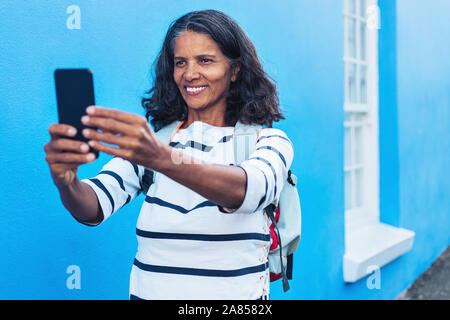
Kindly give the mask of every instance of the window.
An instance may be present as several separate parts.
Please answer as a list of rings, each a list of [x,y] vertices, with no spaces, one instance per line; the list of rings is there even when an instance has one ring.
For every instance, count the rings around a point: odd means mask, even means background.
[[[364,277],[372,270],[379,268],[393,260],[411,249],[415,234],[411,231],[381,223],[379,217],[379,179],[378,86],[378,27],[379,11],[376,0],[343,0],[344,8],[343,12],[344,30],[344,65],[345,69],[344,122],[344,158],[345,230],[345,253],[343,259],[344,282],[354,282]]]
[[[345,92],[344,110],[345,114],[344,127],[344,147],[345,215],[346,234],[354,229],[379,220],[379,187],[378,133],[378,97],[377,28],[368,28],[367,9],[376,5],[377,0],[344,0],[344,40]]]

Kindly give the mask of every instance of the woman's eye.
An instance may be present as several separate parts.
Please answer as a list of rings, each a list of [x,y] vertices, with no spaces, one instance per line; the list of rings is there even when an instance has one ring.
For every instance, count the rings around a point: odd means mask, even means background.
[[[177,67],[182,67],[183,66],[185,62],[183,61],[176,61],[175,64]]]
[[[210,59],[204,58],[200,60],[202,61],[200,62],[205,63],[209,63],[213,61]]]

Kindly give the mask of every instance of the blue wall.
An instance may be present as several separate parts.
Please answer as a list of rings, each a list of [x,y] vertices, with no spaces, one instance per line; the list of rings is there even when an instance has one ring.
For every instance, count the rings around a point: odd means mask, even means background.
[[[58,67],[90,67],[94,73],[97,104],[144,115],[138,100],[149,85],[149,71],[170,22],[188,11],[211,8],[222,10],[238,21],[254,41],[267,72],[277,79],[282,106],[288,119],[276,125],[286,130],[296,146],[293,170],[300,178],[304,225],[303,238],[295,263],[295,280],[289,293],[281,296],[279,283],[273,287],[272,298],[316,298],[336,296],[336,285],[341,283],[343,246],[342,135],[342,35],[340,2],[332,0],[323,0],[320,6],[310,1],[285,1],[283,6],[268,0],[240,1],[202,1],[121,1],[96,2],[80,0],[75,3],[81,8],[81,30],[66,29],[66,9],[73,1],[44,2],[35,0],[4,3],[0,4],[1,42],[0,58],[2,83],[0,94],[4,111],[0,123],[3,152],[0,156],[2,167],[0,179],[5,182],[0,185],[3,203],[8,204],[0,216],[1,229],[0,298],[65,299],[127,299],[129,274],[136,248],[134,228],[143,199],[139,198],[102,226],[91,228],[76,223],[60,202],[57,190],[52,183],[42,147],[48,140],[47,126],[57,121],[52,71]],[[77,264],[81,270],[81,290],[67,290],[66,285],[66,267]],[[110,157],[102,154],[96,162],[79,168],[79,178],[92,177]],[[324,280],[333,282],[324,286]]]
[[[397,6],[397,43],[398,113],[400,212],[399,224],[416,232],[415,246],[410,256],[408,267],[404,267],[403,279],[411,280],[425,270],[431,263],[450,243],[450,172],[449,167],[450,149],[449,129],[450,125],[450,43],[447,38],[450,33],[450,2],[445,0],[434,0],[425,2],[418,0],[399,0]]]
[[[381,1],[381,10],[386,9],[380,32],[380,128],[387,128],[380,136],[381,185],[391,186],[395,193],[381,193],[382,219],[416,231],[416,242],[412,252],[382,268],[382,290],[369,290],[363,280],[349,286],[343,283],[342,262],[344,250],[343,137],[343,41],[341,0],[284,0],[282,6],[270,0],[226,1],[96,1],[22,1],[0,3],[0,97],[4,112],[0,119],[0,145],[4,151],[0,155],[0,193],[4,207],[0,216],[0,299],[127,299],[129,274],[136,250],[135,223],[143,198],[138,198],[101,226],[92,228],[77,223],[61,204],[44,159],[43,145],[49,140],[48,126],[57,120],[52,70],[59,67],[88,67],[93,71],[97,104],[143,115],[139,98],[149,86],[149,71],[170,22],[188,11],[210,8],[222,10],[240,23],[253,41],[266,70],[278,83],[281,104],[287,118],[274,126],[284,129],[296,146],[292,169],[299,178],[303,217],[302,239],[294,264],[294,279],[289,292],[284,295],[278,282],[273,285],[271,299],[392,299],[419,275],[449,242],[448,202],[443,196],[449,192],[448,173],[444,165],[449,153],[448,140],[444,139],[448,126],[449,82],[448,71],[449,57],[421,44],[439,45],[449,49],[443,38],[427,37],[428,32],[438,33],[444,18],[432,19],[433,14],[442,15],[449,6],[444,0],[424,16],[421,30],[414,19],[421,11],[418,1]],[[81,30],[66,29],[66,7],[76,3],[81,9]],[[66,267],[77,264],[81,270],[81,290],[67,290]],[[94,176],[110,157],[102,153],[96,162],[80,167],[79,178]],[[410,36],[410,27],[416,29],[421,43]]]
[[[412,230],[416,233],[412,250],[382,270],[382,284],[385,298],[394,298],[411,284],[421,273],[425,271],[450,243],[450,205],[448,198],[450,191],[450,174],[448,163],[450,148],[449,138],[450,82],[450,45],[446,38],[450,31],[449,15],[450,3],[445,0],[422,1],[416,0],[382,0],[380,4],[382,15],[379,44],[380,92],[380,215],[382,221],[397,226]]]

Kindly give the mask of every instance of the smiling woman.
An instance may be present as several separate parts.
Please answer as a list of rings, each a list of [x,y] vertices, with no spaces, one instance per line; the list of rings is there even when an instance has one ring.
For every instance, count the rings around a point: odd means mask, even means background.
[[[253,45],[239,26],[229,17],[218,11],[209,10],[189,13],[176,21],[169,29],[156,65],[155,86],[147,93],[151,96],[142,100],[147,112],[146,117],[97,106],[87,108],[87,116],[82,118],[83,124],[99,130],[84,130],[83,135],[89,139],[89,145],[95,149],[114,156],[94,178],[79,180],[76,174],[79,165],[93,161],[86,156],[86,145],[67,138],[73,136],[68,125],[52,125],[49,129],[52,139],[44,148],[54,183],[58,188],[63,204],[79,222],[89,225],[99,225],[143,192],[145,198],[137,223],[136,231],[138,248],[130,277],[130,299],[267,299],[269,294],[268,252],[271,245],[270,222],[264,213],[264,208],[278,202],[293,159],[293,144],[282,130],[272,128],[272,122],[284,118],[279,109],[275,86],[264,73]],[[234,128],[246,125],[267,125],[260,129],[255,151],[246,159],[236,160],[234,146]],[[161,132],[172,138],[168,142],[160,140]],[[148,122],[148,116],[152,116],[153,130]],[[185,159],[176,163],[172,159]]]
[[[142,104],[146,111],[146,118],[152,117],[151,123],[156,131],[175,120],[186,121],[185,127],[198,117],[193,115],[195,108],[189,108],[189,102],[184,98],[195,96],[187,93],[200,93],[199,86],[208,85],[200,81],[216,80],[217,74],[223,75],[228,81],[222,83],[220,91],[226,89],[221,96],[217,93],[218,87],[206,87],[204,96],[209,95],[212,101],[214,97],[223,104],[221,110],[225,109],[224,125],[233,126],[238,120],[246,124],[254,123],[264,125],[271,128],[273,123],[285,118],[280,109],[275,84],[264,71],[260,62],[253,44],[244,31],[236,22],[226,15],[216,10],[203,10],[189,13],[176,20],[168,30],[161,50],[156,61],[156,67],[153,86],[142,100]],[[184,86],[179,81],[184,81]],[[212,89],[216,90],[213,95]]]
[[[207,35],[190,31],[186,31],[180,35],[175,39],[174,52],[174,80],[188,108],[188,117],[184,124],[183,128],[188,127],[194,120],[203,120],[216,126],[225,126],[222,115],[226,113],[227,103],[226,99],[230,84],[236,80],[239,69],[239,62],[232,66],[217,44]],[[210,119],[200,119],[205,116],[207,111],[210,115]]]

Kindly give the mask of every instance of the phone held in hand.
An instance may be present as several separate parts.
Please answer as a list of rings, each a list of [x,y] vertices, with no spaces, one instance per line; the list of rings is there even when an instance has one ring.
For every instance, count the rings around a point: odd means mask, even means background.
[[[82,135],[82,130],[86,128],[94,128],[86,126],[81,122],[81,117],[86,114],[86,108],[91,105],[95,105],[93,82],[93,73],[88,69],[56,69],[54,73],[59,123],[62,124],[68,124],[76,128],[77,132],[76,136],[69,138],[72,139],[86,142],[90,141]],[[90,150],[98,159],[99,152],[91,147]]]

